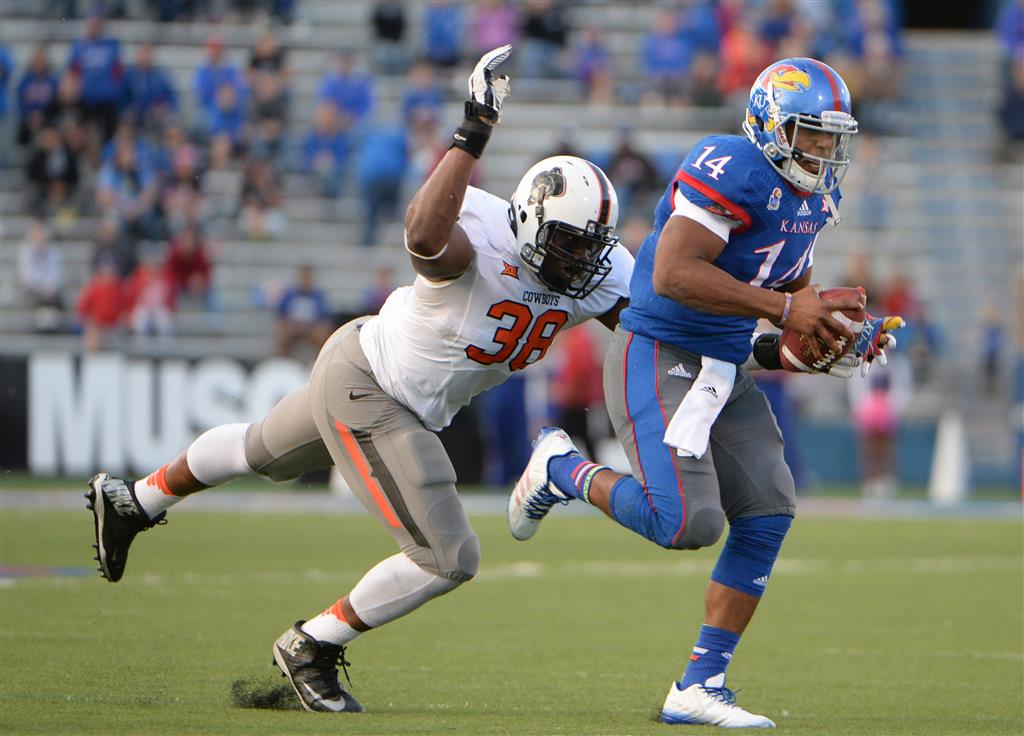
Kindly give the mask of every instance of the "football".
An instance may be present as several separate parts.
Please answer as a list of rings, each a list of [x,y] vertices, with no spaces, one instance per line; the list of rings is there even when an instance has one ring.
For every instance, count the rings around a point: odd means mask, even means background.
[[[839,353],[832,352],[822,340],[818,340],[822,357],[816,360],[812,352],[808,338],[787,328],[782,333],[780,344],[780,361],[785,370],[796,372],[824,372],[848,351],[856,340],[838,339],[841,349]],[[866,319],[866,311],[864,307],[837,311],[831,314],[857,336],[863,327]],[[825,300],[855,295],[860,296],[863,302],[864,290],[860,287],[841,287],[820,291],[820,297]]]

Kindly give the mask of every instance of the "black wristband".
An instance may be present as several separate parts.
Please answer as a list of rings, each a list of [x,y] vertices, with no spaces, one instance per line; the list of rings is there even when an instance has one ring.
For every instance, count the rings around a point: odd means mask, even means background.
[[[782,369],[780,354],[780,335],[772,333],[770,334],[763,334],[758,337],[753,346],[753,356],[756,362],[765,369],[770,370],[775,370]]]
[[[492,126],[482,122],[478,119],[465,118],[453,134],[449,148],[453,147],[462,149],[476,158],[480,158],[491,135]]]

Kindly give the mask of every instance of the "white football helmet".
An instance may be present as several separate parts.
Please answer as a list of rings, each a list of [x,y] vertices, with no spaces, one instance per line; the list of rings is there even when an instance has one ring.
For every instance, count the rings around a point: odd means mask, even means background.
[[[511,200],[510,218],[521,260],[546,285],[554,291],[575,298],[583,298],[592,293],[612,270],[608,254],[619,242],[614,232],[619,211],[616,193],[604,172],[595,164],[577,157],[560,155],[547,158],[533,165],[521,179]]]

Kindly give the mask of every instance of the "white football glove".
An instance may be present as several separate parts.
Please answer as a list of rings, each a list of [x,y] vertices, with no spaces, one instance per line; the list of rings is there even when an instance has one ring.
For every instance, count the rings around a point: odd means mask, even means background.
[[[490,51],[483,55],[468,79],[469,99],[466,109],[466,117],[482,116],[495,123],[500,122],[502,102],[510,93],[510,84],[508,75],[494,76],[493,70],[510,56],[512,49],[511,45],[505,45]]]
[[[866,377],[872,364],[876,360],[883,366],[887,364],[886,349],[895,349],[897,341],[892,332],[905,326],[905,320],[897,315],[876,318],[869,316],[863,327],[852,350],[831,366],[827,372],[832,377],[851,378],[855,369],[859,368],[861,377]]]

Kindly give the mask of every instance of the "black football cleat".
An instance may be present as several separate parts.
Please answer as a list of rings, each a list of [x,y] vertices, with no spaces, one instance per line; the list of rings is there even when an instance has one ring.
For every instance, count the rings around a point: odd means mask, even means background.
[[[87,508],[93,512],[96,543],[92,546],[96,551],[94,558],[99,564],[98,572],[110,582],[118,582],[123,575],[130,545],[138,533],[158,524],[165,523],[165,512],[161,512],[155,519],[150,519],[138,503],[134,493],[134,482],[100,473],[89,482],[90,490],[84,496],[88,499]]]
[[[298,621],[295,625],[281,635],[273,645],[274,662],[291,683],[304,709],[317,712],[345,712],[360,713],[365,711],[364,707],[338,680],[338,664],[342,666],[348,679],[347,670],[348,662],[344,659],[345,647],[316,640],[300,628],[304,621]]]

